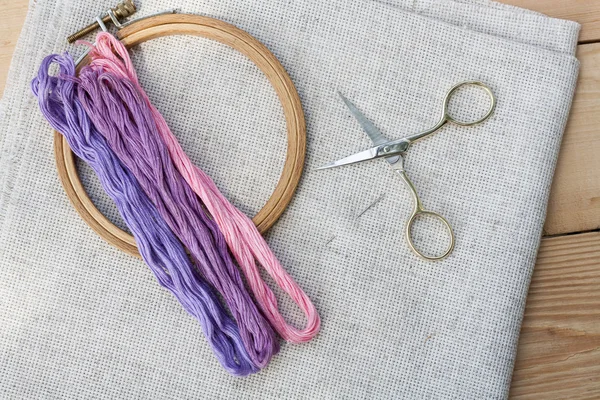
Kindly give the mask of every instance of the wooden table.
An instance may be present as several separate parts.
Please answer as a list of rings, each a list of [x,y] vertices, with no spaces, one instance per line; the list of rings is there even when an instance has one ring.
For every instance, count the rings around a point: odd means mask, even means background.
[[[564,138],[552,191],[545,231],[528,297],[511,390],[511,399],[600,399],[600,0],[503,0],[504,2],[542,12],[551,16],[579,21],[583,25],[578,52],[581,68],[578,87],[570,120]],[[0,92],[3,91],[12,53],[27,11],[27,0],[0,0],[0,8],[3,12],[0,18]]]

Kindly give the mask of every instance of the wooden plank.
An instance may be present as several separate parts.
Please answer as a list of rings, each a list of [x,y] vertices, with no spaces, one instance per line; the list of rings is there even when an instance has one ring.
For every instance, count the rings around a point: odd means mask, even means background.
[[[579,40],[582,42],[600,41],[600,1],[596,0],[496,0],[501,2],[536,11],[552,17],[571,20],[579,22],[582,26]]]
[[[600,399],[600,233],[595,232],[544,239],[539,252],[537,265],[531,282],[521,334],[511,391],[511,399]]]
[[[0,97],[4,89],[10,63],[15,46],[23,25],[28,8],[28,0],[0,0],[0,10],[2,10],[0,17]]]
[[[594,44],[578,45],[578,57],[581,62],[580,76],[572,110],[563,141],[550,199],[547,219],[544,230],[546,235],[552,235],[595,230],[600,228],[600,86],[600,43]]]

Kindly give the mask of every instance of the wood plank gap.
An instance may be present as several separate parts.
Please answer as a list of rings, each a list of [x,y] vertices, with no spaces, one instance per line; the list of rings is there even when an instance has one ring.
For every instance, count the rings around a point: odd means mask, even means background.
[[[572,232],[568,232],[551,235],[543,235],[543,239],[546,239],[560,237],[575,235],[586,233],[591,233],[600,232],[600,229],[591,229],[589,230],[585,230]]]
[[[600,37],[599,39],[583,40],[578,41],[578,45],[584,45],[591,44],[600,43]]]

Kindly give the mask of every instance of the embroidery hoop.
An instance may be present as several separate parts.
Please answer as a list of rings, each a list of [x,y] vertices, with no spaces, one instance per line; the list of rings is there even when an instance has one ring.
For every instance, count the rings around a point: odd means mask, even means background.
[[[279,61],[262,43],[246,32],[230,24],[213,18],[189,14],[166,14],[141,19],[131,23],[117,32],[117,36],[125,46],[129,48],[152,39],[174,35],[194,35],[217,41],[230,47],[248,57],[265,75],[275,90],[283,108],[287,129],[287,154],[283,170],[275,189],[261,210],[253,217],[253,221],[261,233],[266,232],[279,218],[293,197],[302,173],[306,149],[306,129],[304,115],[297,91],[291,79]],[[131,255],[140,257],[136,244],[133,236],[117,227],[97,209],[87,193],[78,175],[75,157],[64,136],[54,131],[54,151],[59,178],[70,201],[83,220],[101,237],[110,244]],[[86,65],[89,61],[87,56],[79,66]]]

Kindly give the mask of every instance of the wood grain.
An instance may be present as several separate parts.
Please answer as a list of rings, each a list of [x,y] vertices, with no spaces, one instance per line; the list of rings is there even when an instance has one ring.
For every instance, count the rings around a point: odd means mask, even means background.
[[[582,42],[600,41],[600,1],[596,0],[496,0],[504,3],[509,4],[540,12],[549,16],[576,21],[580,23],[582,27],[579,40]]]
[[[564,136],[550,198],[548,214],[544,228],[546,235],[553,235],[594,230],[600,228],[600,43],[578,45],[578,57],[581,63],[579,80],[569,121]]]
[[[543,239],[528,296],[510,396],[515,399],[600,399],[600,233],[595,232]]]
[[[0,97],[4,91],[7,76],[14,49],[26,16],[28,5],[27,0],[0,0],[0,90]]]

